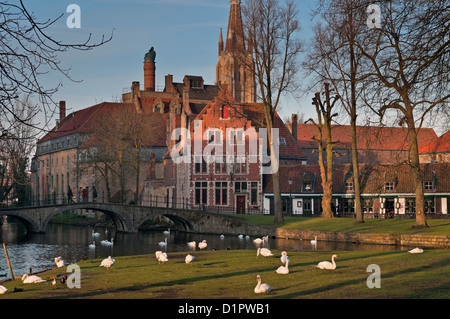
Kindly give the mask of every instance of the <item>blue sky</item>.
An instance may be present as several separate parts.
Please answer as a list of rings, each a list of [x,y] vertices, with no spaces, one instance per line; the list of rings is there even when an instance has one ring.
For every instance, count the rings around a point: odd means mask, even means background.
[[[61,55],[61,66],[71,68],[70,75],[82,83],[73,83],[54,72],[53,83],[62,80],[63,86],[54,96],[55,101],[66,100],[69,113],[105,101],[120,97],[124,89],[130,86],[132,81],[139,81],[143,84],[143,59],[146,52],[153,46],[157,52],[156,63],[156,85],[163,89],[165,75],[172,74],[175,82],[181,82],[185,74],[204,76],[205,84],[215,84],[215,68],[217,60],[217,45],[220,28],[227,29],[229,10],[229,0],[71,0],[24,0],[28,8],[41,21],[65,15],[55,23],[49,31],[56,39],[71,43],[82,42],[92,33],[93,41],[100,41],[102,35],[109,36],[114,29],[112,41],[91,51],[70,51]],[[311,97],[307,96],[302,102],[287,97],[280,110],[282,116],[300,111],[312,116]],[[302,30],[301,39],[310,33],[309,10],[315,0],[299,1],[298,6]],[[68,29],[66,22],[70,14],[66,10],[71,3],[79,5],[81,12],[81,29]]]

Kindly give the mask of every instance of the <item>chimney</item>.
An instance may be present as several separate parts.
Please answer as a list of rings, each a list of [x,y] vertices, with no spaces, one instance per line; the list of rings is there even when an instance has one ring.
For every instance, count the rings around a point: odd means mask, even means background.
[[[64,101],[60,101],[59,104],[59,123],[61,123],[63,121],[66,116],[66,102]]]
[[[144,90],[154,92],[155,90],[155,72],[156,68],[155,63],[154,61],[145,61],[144,64]]]
[[[169,74],[165,76],[165,87],[164,91],[166,92],[175,93],[173,86],[173,75]]]
[[[297,114],[292,114],[291,127],[291,132],[296,141],[297,139],[297,133],[298,125]]]
[[[185,110],[189,110],[189,99],[189,88],[190,87],[187,86],[183,87],[183,107]]]

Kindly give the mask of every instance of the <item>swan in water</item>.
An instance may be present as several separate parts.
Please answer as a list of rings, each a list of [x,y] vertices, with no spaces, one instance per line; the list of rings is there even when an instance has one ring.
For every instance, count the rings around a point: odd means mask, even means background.
[[[111,241],[106,240],[102,240],[101,243],[102,245],[109,246],[113,246],[113,238],[111,238]]]
[[[170,229],[169,227],[167,231],[163,231],[163,234],[166,235],[170,235]]]
[[[58,268],[64,267],[64,260],[63,262],[62,257],[56,257],[54,260]]]
[[[224,235],[220,235],[220,238],[223,239],[224,239]]]
[[[281,256],[281,258],[280,259],[283,264],[286,264],[286,261],[289,261],[289,256],[288,258],[287,253],[286,251],[282,251]]]
[[[245,237],[241,234],[239,235],[238,236],[239,239],[243,239]]]
[[[316,245],[317,243],[317,236],[315,236],[315,239],[310,241],[312,245]]]
[[[417,247],[413,249],[408,251],[410,253],[423,253],[423,249]]]
[[[45,280],[40,277],[36,275],[32,275],[24,274],[21,279],[23,283],[37,283],[44,282],[47,280]]]
[[[272,252],[269,249],[265,248],[258,248],[257,251],[257,258],[258,258],[260,254],[265,257],[273,256]]]
[[[288,266],[289,262],[289,261],[288,257],[285,264],[285,266],[280,266],[276,271],[276,273],[281,274],[288,274],[289,272]]]
[[[254,292],[257,293],[263,293],[270,292],[272,289],[272,287],[266,283],[261,284],[261,279],[260,275],[257,275],[257,280],[258,282],[255,288],[254,287]]]
[[[5,291],[9,290],[5,287],[1,285],[0,286],[0,294],[3,294],[7,292]]]
[[[246,238],[244,239],[249,240],[250,238],[250,236],[248,235],[244,237]]]
[[[159,242],[158,245],[161,246],[167,246],[167,239],[166,237],[164,242]]]
[[[195,258],[196,257],[189,254],[187,255],[186,255],[185,259],[185,263],[187,264],[191,264],[192,266],[192,262]]]
[[[92,231],[92,236],[94,237],[98,237],[100,234],[99,233],[94,231],[93,229]]]
[[[187,243],[190,248],[195,250],[196,246],[196,242],[194,241],[189,242]]]
[[[101,262],[100,267],[106,267],[104,268],[110,269],[111,266],[115,264],[115,259],[112,259],[111,256],[107,256],[109,257],[105,259]]]
[[[207,246],[206,240],[204,240],[198,244],[198,247],[201,249],[205,249]]]
[[[332,270],[336,269],[336,264],[334,260],[336,257],[336,259],[338,258],[336,254],[333,254],[332,257],[332,261],[331,263],[327,261],[323,261],[318,263],[317,267],[321,269],[328,269]]]
[[[264,242],[264,239],[258,238],[257,238],[253,240],[254,243],[259,245],[260,244]]]
[[[93,243],[89,245],[90,250],[91,249],[95,249],[96,245],[95,247],[95,241],[93,241]]]

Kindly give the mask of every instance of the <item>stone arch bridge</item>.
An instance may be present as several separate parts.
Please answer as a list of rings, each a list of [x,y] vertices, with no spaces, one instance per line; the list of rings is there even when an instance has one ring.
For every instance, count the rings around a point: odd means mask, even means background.
[[[12,216],[22,222],[26,227],[29,232],[40,233],[45,233],[48,224],[54,215],[60,214],[66,211],[84,209],[98,211],[108,215],[114,222],[119,232],[133,233],[138,232],[140,226],[147,220],[161,215],[166,217],[173,221],[177,230],[196,233],[246,234],[252,236],[272,235],[274,231],[267,227],[253,225],[236,216],[189,209],[168,208],[106,203],[84,202],[86,203],[79,203],[47,206],[14,208],[0,209],[0,215]]]

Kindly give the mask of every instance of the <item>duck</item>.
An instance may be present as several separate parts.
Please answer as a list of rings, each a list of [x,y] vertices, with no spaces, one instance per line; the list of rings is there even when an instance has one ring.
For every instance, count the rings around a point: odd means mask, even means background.
[[[105,259],[101,262],[100,267],[106,267],[104,268],[110,269],[111,266],[115,264],[115,259],[112,259],[111,256],[107,256],[109,257]]]
[[[196,247],[196,242],[194,241],[190,241],[192,242],[188,242],[187,245],[191,248],[195,249]]]
[[[36,275],[32,275],[24,274],[21,279],[23,283],[39,283],[47,281],[45,280],[40,277]]]
[[[272,252],[269,249],[265,248],[258,248],[257,251],[257,258],[258,258],[260,254],[265,257],[273,256]]]
[[[0,285],[0,294],[5,294],[8,289],[2,285]]]
[[[185,259],[185,263],[187,264],[191,264],[192,266],[192,262],[195,258],[196,257],[189,254],[187,255],[186,255]]]
[[[96,245],[95,246],[95,241],[93,241],[93,243],[89,245],[89,249],[95,249]]]
[[[113,238],[111,238],[111,241],[106,240],[102,240],[101,243],[102,245],[109,246],[113,246],[114,242],[113,244]]]
[[[201,249],[205,249],[207,246],[206,240],[204,240],[198,244],[198,247]]]
[[[289,272],[288,266],[289,262],[289,261],[288,257],[285,264],[285,266],[280,266],[276,271],[276,273],[281,274],[288,274]]]
[[[286,264],[287,261],[289,261],[289,256],[288,258],[287,253],[286,251],[282,251],[280,259],[282,263],[282,264]]]
[[[167,238],[165,238],[164,242],[159,242],[158,245],[161,246],[167,246]]]
[[[60,281],[62,284],[66,284],[65,283],[68,277],[66,276],[68,275],[63,275],[65,276],[61,277]]]
[[[54,259],[56,264],[58,268],[64,267],[64,260],[63,262],[62,257],[58,256],[60,257],[57,257]]]
[[[332,270],[336,269],[336,264],[334,260],[336,258],[337,260],[338,256],[335,254],[333,254],[332,257],[332,262],[327,261],[323,261],[318,263],[317,267],[321,269],[327,269]]]
[[[423,249],[417,247],[413,249],[408,251],[410,253],[423,253]]]
[[[271,291],[272,289],[272,288],[269,284],[265,283],[261,284],[261,276],[259,275],[257,275],[257,282],[258,282],[255,288],[254,287],[254,292],[257,293],[266,293]]]

